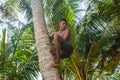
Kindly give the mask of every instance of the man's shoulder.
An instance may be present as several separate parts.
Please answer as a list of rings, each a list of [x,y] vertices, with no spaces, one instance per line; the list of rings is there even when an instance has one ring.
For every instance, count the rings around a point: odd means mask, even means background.
[[[70,32],[70,29],[67,28],[65,31]]]

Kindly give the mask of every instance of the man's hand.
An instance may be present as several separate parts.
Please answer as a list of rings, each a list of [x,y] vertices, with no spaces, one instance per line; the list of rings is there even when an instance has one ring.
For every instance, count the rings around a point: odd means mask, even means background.
[[[54,34],[56,34],[56,32],[53,32],[49,37],[51,41],[54,37]]]

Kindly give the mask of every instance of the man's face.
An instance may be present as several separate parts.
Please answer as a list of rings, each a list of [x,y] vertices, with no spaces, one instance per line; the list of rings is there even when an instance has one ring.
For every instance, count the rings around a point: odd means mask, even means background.
[[[67,25],[65,21],[60,21],[59,25],[62,30],[64,30],[66,26]]]

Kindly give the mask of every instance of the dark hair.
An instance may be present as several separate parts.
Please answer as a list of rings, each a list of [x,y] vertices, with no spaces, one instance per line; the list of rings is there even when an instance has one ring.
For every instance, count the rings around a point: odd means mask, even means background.
[[[63,21],[67,23],[67,20],[63,18],[62,17],[59,21],[61,21],[59,22]]]

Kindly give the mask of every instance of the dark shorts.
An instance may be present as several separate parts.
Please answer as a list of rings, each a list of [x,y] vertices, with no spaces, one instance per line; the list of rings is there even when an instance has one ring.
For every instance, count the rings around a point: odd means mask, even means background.
[[[60,57],[62,58],[66,58],[70,56],[72,54],[73,50],[73,46],[69,43],[65,41],[63,41],[61,42],[61,46]]]

